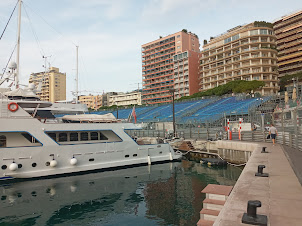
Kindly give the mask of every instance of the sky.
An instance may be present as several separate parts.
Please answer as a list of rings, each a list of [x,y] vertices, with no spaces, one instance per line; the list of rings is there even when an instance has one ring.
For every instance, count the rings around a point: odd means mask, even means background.
[[[72,99],[72,93],[75,89],[76,65],[76,46],[79,46],[79,88],[80,94],[100,94],[104,92],[125,92],[134,90],[142,86],[142,72],[141,45],[170,34],[186,29],[198,35],[202,50],[203,40],[220,34],[236,26],[256,21],[266,21],[271,22],[285,15],[302,9],[302,0],[255,0],[251,1],[243,0],[23,0],[22,13],[20,60],[20,78],[21,84],[27,85],[30,73],[44,71],[44,60],[43,56],[47,56],[47,66],[57,67],[67,75],[67,99]],[[0,74],[7,63],[16,43],[17,29],[17,10],[16,10],[0,42]],[[0,30],[1,34],[18,0],[0,0]],[[12,58],[16,58],[15,51]]]

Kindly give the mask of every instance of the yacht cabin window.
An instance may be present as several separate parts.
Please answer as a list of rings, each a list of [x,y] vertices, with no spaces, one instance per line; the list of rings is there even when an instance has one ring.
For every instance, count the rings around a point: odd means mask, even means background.
[[[100,131],[60,131],[54,132],[56,131],[46,132],[46,134],[52,139],[60,144],[76,144],[87,143],[87,141],[90,143],[111,142],[119,142],[123,140],[116,134],[116,133],[111,130],[104,130]]]
[[[0,135],[0,147],[6,147],[6,136],[2,135]]]

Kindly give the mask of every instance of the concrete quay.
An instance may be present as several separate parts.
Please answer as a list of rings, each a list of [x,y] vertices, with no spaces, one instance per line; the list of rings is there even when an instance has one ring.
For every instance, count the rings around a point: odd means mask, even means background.
[[[291,225],[292,226],[298,226],[302,225],[302,187],[293,169],[293,167],[297,173],[300,169],[296,167],[301,167],[302,163],[294,165],[292,165],[298,153],[288,152],[287,147],[285,147],[285,153],[282,146],[277,143],[274,147],[272,144],[264,143],[253,143],[258,145],[253,147],[254,149],[244,169],[233,189],[223,208],[215,221],[214,225],[221,226],[248,225],[241,223],[243,214],[247,212],[247,204],[249,200],[257,200],[261,201],[262,206],[257,209],[257,214],[266,215],[268,218],[268,225],[279,226]],[[255,174],[258,169],[258,165],[265,165],[263,172],[270,175],[267,177],[256,177]],[[263,146],[267,147],[267,153],[261,153]],[[289,161],[286,157],[292,157],[294,159]],[[236,143],[240,146],[240,141]]]

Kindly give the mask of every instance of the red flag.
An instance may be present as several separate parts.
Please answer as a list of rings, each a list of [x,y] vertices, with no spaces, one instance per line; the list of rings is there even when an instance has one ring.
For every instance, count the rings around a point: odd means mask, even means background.
[[[134,106],[132,111],[132,115],[135,121],[136,124],[137,119],[135,111],[135,106]]]

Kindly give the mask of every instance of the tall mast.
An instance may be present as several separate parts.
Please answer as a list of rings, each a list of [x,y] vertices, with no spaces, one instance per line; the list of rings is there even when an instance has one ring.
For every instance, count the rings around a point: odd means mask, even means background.
[[[78,102],[78,47],[80,46],[76,46],[76,93],[75,91],[76,97],[76,105]]]
[[[18,9],[19,7],[18,12],[18,26],[17,43],[17,57],[16,61],[17,65],[17,69],[15,78],[15,82],[16,88],[19,88],[19,71],[20,67],[19,63],[20,53],[20,39],[21,23],[21,8],[22,0],[17,0],[19,1],[18,4],[19,4]]]

